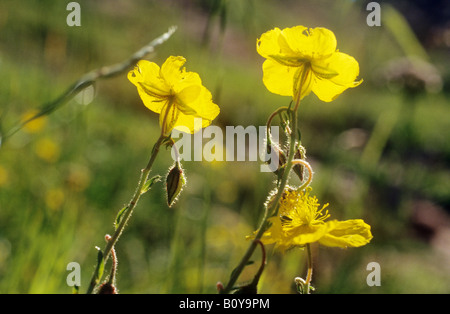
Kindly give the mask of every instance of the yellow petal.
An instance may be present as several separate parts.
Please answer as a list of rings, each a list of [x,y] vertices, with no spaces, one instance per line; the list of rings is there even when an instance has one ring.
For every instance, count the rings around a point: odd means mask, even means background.
[[[295,27],[283,29],[281,38],[284,38],[285,45],[286,45],[297,55],[311,60],[324,58],[335,52],[337,44],[336,38],[333,32],[325,28],[320,28],[320,27],[308,30],[305,26],[297,26]]]
[[[330,57],[320,61],[316,61],[312,63],[312,68],[314,72],[315,76],[312,90],[322,101],[329,102],[335,99],[344,91],[348,88],[357,87],[363,80],[355,81],[359,74],[359,64],[354,58],[344,53],[336,52]]]
[[[132,71],[128,72],[128,78],[136,87],[137,85],[138,92],[145,106],[157,113],[160,113],[164,103],[162,100],[166,98],[170,93],[170,89],[160,76],[160,69],[158,65],[152,62],[145,60],[140,60]]]
[[[359,247],[368,244],[373,237],[370,230],[370,225],[366,224],[363,220],[359,219],[352,219],[354,220],[338,221],[333,221],[327,222],[330,228],[328,232],[319,240],[319,243],[325,246],[346,248],[347,247]]]
[[[177,123],[174,128],[181,131],[185,132],[187,127],[191,133],[195,133],[201,128],[209,126],[215,118],[216,118],[220,111],[219,107],[214,103],[213,103],[211,94],[206,88],[202,86],[201,90],[197,97],[195,102],[189,104],[189,108],[195,110],[196,114],[186,114],[186,112],[180,112]]]
[[[274,29],[269,31],[262,34],[260,38],[257,41],[257,52],[262,56],[266,58],[268,58],[272,55],[276,55],[280,54],[280,48],[278,40],[281,33],[281,31],[278,27]]]
[[[294,77],[297,72],[298,68],[296,67],[291,67],[283,65],[271,59],[267,59],[263,64],[263,82],[267,89],[271,92],[279,95],[286,96],[293,96],[294,90]]]
[[[202,88],[202,86],[196,85],[192,85],[185,88],[180,92],[176,94],[176,100],[177,108],[186,115],[195,115],[197,112],[195,108],[193,106],[196,101],[200,95]]]
[[[269,229],[265,232],[261,238],[261,242],[265,244],[271,244],[280,241],[282,237],[282,228],[280,219],[277,217],[272,217],[268,219],[270,225]]]
[[[291,244],[298,246],[304,246],[305,244],[317,242],[328,232],[329,228],[328,224],[321,223],[323,224],[307,225],[302,225],[295,227],[290,230],[286,232],[286,238],[290,238]]]
[[[179,93],[184,89],[191,86],[195,85],[202,86],[202,82],[199,75],[197,73],[193,72],[186,72],[184,71],[180,80],[174,85],[173,86],[173,90],[175,93]]]
[[[179,56],[170,56],[164,63],[161,67],[160,74],[161,72],[161,76],[170,87],[172,87],[179,83],[184,76],[185,70],[181,68],[187,60],[183,57]]]

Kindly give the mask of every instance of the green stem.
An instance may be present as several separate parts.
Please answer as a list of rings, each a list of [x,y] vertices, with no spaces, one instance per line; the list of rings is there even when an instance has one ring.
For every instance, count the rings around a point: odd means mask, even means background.
[[[277,214],[279,207],[279,202],[283,194],[288,181],[289,175],[293,165],[292,161],[293,161],[296,149],[298,139],[297,138],[297,113],[301,98],[301,94],[302,86],[308,74],[309,69],[306,69],[302,74],[301,78],[298,83],[299,85],[298,92],[295,96],[295,105],[293,109],[284,107],[277,109],[269,118],[268,123],[271,123],[272,119],[280,112],[286,110],[291,116],[291,123],[292,131],[290,134],[290,144],[288,157],[282,177],[282,178],[277,187],[278,191],[274,199],[265,209],[265,213],[260,227],[252,242],[238,265],[234,270],[226,287],[219,292],[223,294],[229,293],[233,288],[238,278],[253,254],[262,236],[269,226],[269,218]]]
[[[306,243],[307,255],[307,267],[308,265],[307,276],[305,281],[306,289],[306,294],[310,294],[310,286],[312,278],[313,266],[312,261],[312,257],[311,250],[309,242],[307,245]]]
[[[253,254],[262,236],[269,226],[268,218],[276,214],[278,210],[280,200],[287,183],[289,175],[290,170],[292,167],[292,162],[295,152],[296,140],[296,136],[297,132],[291,132],[291,140],[288,160],[284,170],[282,178],[280,183],[278,187],[278,192],[276,196],[274,201],[272,202],[266,207],[264,217],[262,221],[261,225],[254,239],[247,250],[240,262],[233,272],[227,285],[221,292],[223,294],[229,293],[233,288],[238,278],[245,267]],[[297,120],[296,116],[296,112],[293,112],[293,129],[296,129]]]
[[[158,153],[161,145],[166,137],[162,133],[161,135],[153,147],[151,156],[148,162],[146,167],[141,171],[141,174],[136,191],[128,205],[127,209],[123,215],[122,219],[115,232],[107,243],[103,251],[104,257],[103,257],[105,265],[111,253],[111,251],[114,246],[122,233],[138,202],[142,193],[142,189],[144,185],[147,180],[152,167]],[[97,276],[96,272],[94,272],[88,289],[87,294],[91,294],[101,278],[96,278]]]

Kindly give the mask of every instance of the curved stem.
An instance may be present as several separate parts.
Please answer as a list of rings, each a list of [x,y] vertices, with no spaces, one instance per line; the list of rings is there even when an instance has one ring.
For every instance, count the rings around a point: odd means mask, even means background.
[[[312,180],[313,175],[313,171],[312,168],[309,163],[304,160],[300,159],[294,159],[292,162],[293,165],[300,164],[304,166],[308,171],[308,179],[300,186],[299,190],[302,190],[309,186]]]
[[[272,122],[272,121],[276,115],[277,116],[280,113],[284,111],[288,111],[289,109],[290,108],[283,106],[285,107],[281,107],[274,111],[269,117],[266,124],[267,130],[267,132],[269,132]]]

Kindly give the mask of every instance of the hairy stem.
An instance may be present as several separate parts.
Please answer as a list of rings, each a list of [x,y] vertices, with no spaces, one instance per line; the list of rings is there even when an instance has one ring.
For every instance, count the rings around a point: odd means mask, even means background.
[[[103,257],[105,265],[109,257],[114,246],[118,240],[121,235],[139,200],[142,193],[142,189],[147,180],[152,167],[155,160],[158,154],[161,145],[166,137],[163,135],[161,135],[155,144],[152,150],[151,156],[148,162],[146,167],[141,171],[141,175],[135,193],[130,201],[124,214],[115,232],[111,237],[107,243],[103,251],[104,257]],[[102,278],[96,278],[96,273],[94,273],[91,280],[87,293],[91,294],[97,284]]]
[[[307,245],[306,243],[307,255],[307,267],[308,265],[307,276],[305,281],[306,287],[306,294],[309,294],[310,292],[310,286],[312,278],[313,266],[312,261],[312,257],[311,250],[309,242]]]

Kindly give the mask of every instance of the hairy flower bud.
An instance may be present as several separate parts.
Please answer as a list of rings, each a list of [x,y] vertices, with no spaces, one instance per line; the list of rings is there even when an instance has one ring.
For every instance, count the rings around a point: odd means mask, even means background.
[[[112,284],[108,282],[105,282],[99,287],[98,294],[118,294],[117,288]]]
[[[285,154],[283,150],[277,145],[271,144],[267,144],[267,153],[269,154],[278,160],[278,164],[277,169],[271,169],[275,174],[279,174],[280,170],[286,163],[287,159]],[[274,159],[275,161],[276,163],[276,160]]]
[[[168,206],[170,207],[174,204],[182,189],[186,182],[183,170],[179,162],[176,162],[169,171],[166,180],[166,184],[167,198]]]
[[[300,181],[303,181],[304,177],[304,166],[300,164],[295,164],[292,169],[296,174],[299,177]],[[304,147],[300,145],[294,155],[294,159],[300,159],[304,160],[306,157],[306,153]]]

